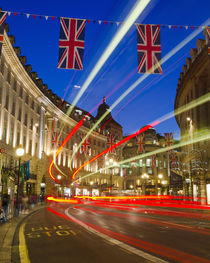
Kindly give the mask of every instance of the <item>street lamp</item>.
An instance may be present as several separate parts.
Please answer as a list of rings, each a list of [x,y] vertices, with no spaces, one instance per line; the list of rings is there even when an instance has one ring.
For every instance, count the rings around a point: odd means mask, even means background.
[[[61,179],[61,175],[58,175],[57,178],[59,181]]]
[[[18,175],[17,190],[16,206],[16,212],[18,216],[19,212],[19,186],[20,174],[20,170],[21,158],[24,154],[24,149],[21,145],[19,146],[18,146],[16,150],[16,154],[19,158],[19,166]]]

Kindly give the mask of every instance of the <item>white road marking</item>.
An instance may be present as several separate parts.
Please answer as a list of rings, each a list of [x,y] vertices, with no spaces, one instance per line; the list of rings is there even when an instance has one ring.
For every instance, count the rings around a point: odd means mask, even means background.
[[[110,237],[86,225],[86,224],[69,214],[68,210],[70,209],[68,207],[65,211],[65,214],[71,219],[78,224],[83,227],[90,232],[95,234],[103,238],[109,242],[119,246],[120,247],[127,250],[132,253],[144,258],[151,261],[151,262],[158,263],[170,263],[167,261],[163,260],[159,258],[149,254],[143,251],[126,244],[120,241]]]

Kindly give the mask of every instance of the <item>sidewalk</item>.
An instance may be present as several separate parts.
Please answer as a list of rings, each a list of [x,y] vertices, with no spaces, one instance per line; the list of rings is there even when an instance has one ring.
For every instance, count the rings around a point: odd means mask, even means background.
[[[45,206],[46,205],[41,204],[40,205],[36,205],[33,209],[29,210],[29,213],[27,214],[19,214],[19,216],[18,217],[14,217],[6,222],[7,223],[0,223],[0,263],[11,263],[11,256],[13,239],[17,226],[28,216],[32,213],[41,208]]]

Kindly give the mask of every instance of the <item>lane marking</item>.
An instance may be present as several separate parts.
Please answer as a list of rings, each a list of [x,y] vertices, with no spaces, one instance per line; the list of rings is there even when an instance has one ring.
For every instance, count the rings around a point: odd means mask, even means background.
[[[137,255],[151,261],[151,262],[158,263],[170,263],[157,257],[147,253],[139,249],[137,249],[120,241],[106,235],[98,231],[76,219],[75,217],[71,216],[68,212],[69,208],[68,207],[65,211],[65,214],[71,219],[76,222],[90,232],[94,233],[94,234],[99,236],[109,242],[119,246],[120,247],[124,249],[129,251],[129,252]]]
[[[25,238],[24,234],[25,228],[26,223],[24,223],[20,226],[19,235],[19,250],[20,262],[23,263],[30,263],[28,252],[26,245]]]

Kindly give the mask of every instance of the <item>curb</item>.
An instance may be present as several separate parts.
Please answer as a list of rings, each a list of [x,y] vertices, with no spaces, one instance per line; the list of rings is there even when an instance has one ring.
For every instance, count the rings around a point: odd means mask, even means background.
[[[13,244],[13,239],[15,235],[16,231],[21,224],[22,224],[25,219],[38,210],[43,208],[46,206],[44,205],[39,205],[30,210],[28,214],[20,215],[17,218],[15,217],[7,222],[2,227],[8,228],[4,230],[5,234],[0,248],[0,263],[11,263],[12,250]],[[0,228],[1,230],[1,225]]]

